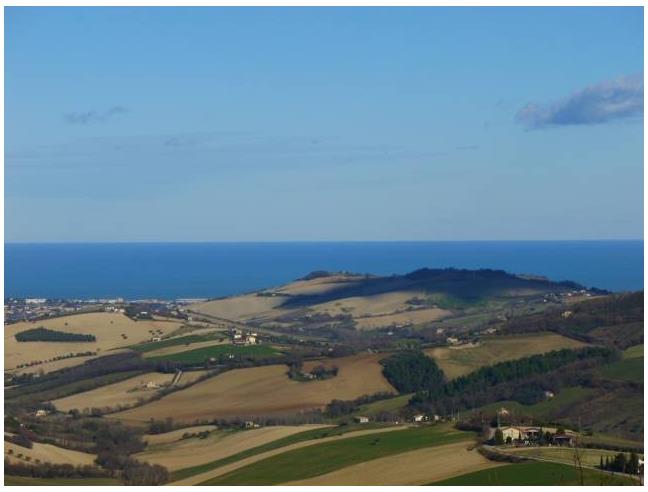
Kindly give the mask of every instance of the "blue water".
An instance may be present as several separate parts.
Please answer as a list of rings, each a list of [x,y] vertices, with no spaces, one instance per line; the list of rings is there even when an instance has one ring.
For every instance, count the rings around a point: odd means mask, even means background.
[[[489,268],[506,270],[513,273],[528,273],[546,276],[553,280],[572,280],[588,286],[618,291],[643,289],[643,241],[571,241],[567,242],[389,242],[317,243],[154,243],[60,244],[5,244],[5,297],[93,298],[122,297],[127,299],[158,298],[168,299],[224,296],[281,284],[305,275],[314,270],[342,270],[365,273],[383,274],[404,273],[423,267]]]

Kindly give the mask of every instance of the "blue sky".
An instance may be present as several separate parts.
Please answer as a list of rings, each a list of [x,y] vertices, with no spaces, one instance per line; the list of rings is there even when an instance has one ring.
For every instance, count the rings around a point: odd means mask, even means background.
[[[305,9],[161,8],[5,8],[5,241],[178,241],[569,239],[643,238],[643,11],[639,8],[455,8]]]

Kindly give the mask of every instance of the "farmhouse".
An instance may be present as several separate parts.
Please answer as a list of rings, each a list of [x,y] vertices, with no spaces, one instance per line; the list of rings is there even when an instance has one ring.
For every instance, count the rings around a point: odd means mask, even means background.
[[[413,416],[413,421],[416,422],[421,422],[425,420],[425,415],[421,414],[417,414]]]
[[[355,415],[354,420],[356,423],[367,423],[369,422],[369,418],[365,416],[356,416]]]

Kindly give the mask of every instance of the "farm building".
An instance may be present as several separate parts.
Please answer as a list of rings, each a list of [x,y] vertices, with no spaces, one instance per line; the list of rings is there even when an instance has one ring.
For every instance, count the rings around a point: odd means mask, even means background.
[[[360,423],[367,423],[369,422],[369,418],[365,416],[355,416],[354,419],[355,422]]]

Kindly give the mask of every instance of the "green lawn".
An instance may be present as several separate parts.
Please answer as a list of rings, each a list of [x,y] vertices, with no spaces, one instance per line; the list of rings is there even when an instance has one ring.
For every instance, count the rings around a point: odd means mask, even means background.
[[[252,448],[222,459],[172,472],[170,482],[176,481],[201,473],[238,461],[251,456],[299,442],[341,435],[354,431],[374,428],[389,427],[389,425],[381,424],[359,424],[355,425],[345,425],[337,427],[314,429],[295,434]]]
[[[531,486],[554,485],[567,486],[580,485],[580,478],[578,469],[568,465],[542,462],[529,462],[531,463],[511,464],[467,474],[455,477],[431,484],[429,485],[478,486]],[[616,476],[589,469],[583,469],[583,476],[585,485],[636,485],[639,483],[629,478]]]
[[[192,335],[190,335],[168,339],[166,339],[156,342],[148,342],[127,347],[138,352],[144,353],[163,348],[181,345],[188,345],[194,343],[203,342],[212,340],[216,340],[226,337],[222,336]]]
[[[280,355],[281,353],[276,349],[268,345],[259,345],[241,346],[228,344],[226,345],[217,345],[190,350],[162,356],[146,358],[147,360],[154,361],[171,361],[191,363],[201,363],[212,357],[217,358],[231,354],[238,356],[259,357]]]
[[[601,367],[597,372],[598,375],[605,378],[616,380],[621,380],[639,382],[643,382],[643,356],[638,357],[624,358],[617,362]]]
[[[118,479],[110,478],[37,478],[5,475],[4,480],[4,486],[82,486],[105,485],[121,485]]]
[[[290,451],[269,458],[207,481],[199,485],[272,485],[309,478],[331,472],[335,470],[362,462],[417,449],[472,439],[473,433],[454,430],[446,425],[438,425],[413,428],[402,430],[355,437],[324,443]]]

